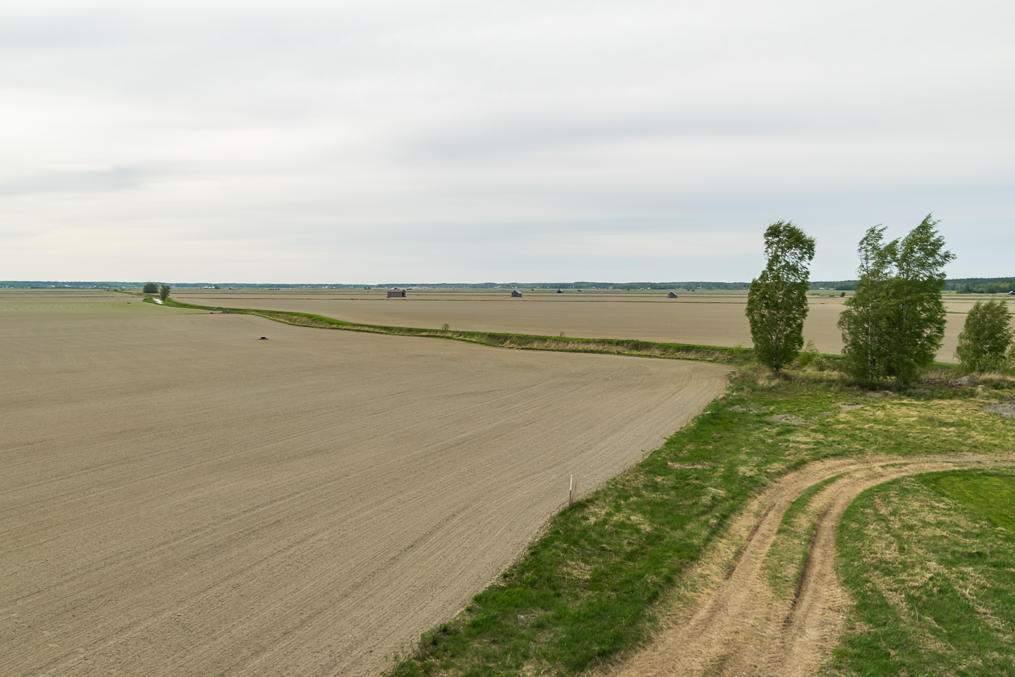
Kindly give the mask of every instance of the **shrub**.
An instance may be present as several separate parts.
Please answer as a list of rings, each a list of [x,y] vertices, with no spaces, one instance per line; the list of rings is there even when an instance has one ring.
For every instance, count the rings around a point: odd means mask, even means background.
[[[808,340],[803,348],[798,355],[796,360],[799,366],[806,368],[812,366],[812,365],[818,367],[817,362],[819,362],[820,353],[812,340]]]
[[[1011,315],[1003,301],[977,301],[967,316],[963,329],[959,336],[959,342],[956,353],[964,373],[998,371],[1004,369],[1014,354],[1015,346],[1011,349],[1013,334],[1010,324]]]

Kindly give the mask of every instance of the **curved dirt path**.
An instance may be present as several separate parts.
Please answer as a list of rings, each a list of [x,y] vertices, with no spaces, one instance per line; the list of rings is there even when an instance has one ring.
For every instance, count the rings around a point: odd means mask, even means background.
[[[700,592],[664,619],[664,629],[651,645],[609,673],[616,676],[723,674],[728,675],[815,675],[837,640],[849,602],[835,575],[835,530],[847,506],[865,489],[901,476],[950,469],[1013,464],[1015,454],[917,457],[880,457],[862,460],[840,459],[816,463],[783,478],[750,505],[734,524],[726,537],[710,551],[691,575]],[[778,600],[769,589],[762,565],[785,511],[796,498],[814,483],[844,473],[812,499],[809,507],[819,516],[816,532],[795,599]]]

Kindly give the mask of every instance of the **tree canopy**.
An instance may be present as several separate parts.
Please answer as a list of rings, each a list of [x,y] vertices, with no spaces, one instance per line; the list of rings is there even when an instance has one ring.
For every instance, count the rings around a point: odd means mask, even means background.
[[[999,371],[1005,368],[1008,351],[1012,341],[1011,315],[1005,303],[1001,301],[978,302],[978,300],[968,314],[960,336],[956,354],[963,370],[968,373],[977,372]]]
[[[756,358],[777,373],[786,365],[793,361],[803,345],[802,327],[808,310],[806,294],[809,287],[809,265],[815,254],[815,241],[790,222],[779,221],[770,225],[764,234],[767,265],[758,278],[752,281],[748,294],[746,313],[749,320]]]
[[[846,371],[857,380],[872,385],[892,378],[897,388],[906,385],[918,378],[920,371],[932,363],[942,341],[945,325],[945,310],[941,297],[945,279],[943,268],[955,256],[944,248],[944,240],[935,229],[937,222],[929,215],[905,237],[885,243],[883,225],[870,228],[861,240],[858,249],[860,258],[859,277],[854,296],[848,300],[839,321],[843,339]]]

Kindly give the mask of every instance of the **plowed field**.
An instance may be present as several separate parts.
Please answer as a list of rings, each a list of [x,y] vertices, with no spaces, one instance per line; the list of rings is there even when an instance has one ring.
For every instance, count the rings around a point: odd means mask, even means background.
[[[450,617],[504,568],[566,500],[570,472],[583,493],[635,461],[702,409],[725,385],[725,369],[700,363],[493,349],[454,342],[296,328],[250,317],[143,307],[118,295],[39,295],[0,297],[0,465],[0,540],[0,674],[372,674],[382,669],[423,630]]]
[[[182,291],[173,298],[200,304],[311,312],[345,320],[373,324],[437,328],[446,323],[453,329],[512,332],[555,336],[628,338],[707,345],[751,347],[752,342],[745,314],[746,294],[716,294],[680,292],[679,299],[668,299],[665,292],[614,294],[569,291],[563,294],[528,292],[521,298],[512,298],[506,293],[461,293],[410,291],[406,298],[386,299],[383,292],[312,291],[314,292],[225,290],[199,293]],[[843,345],[837,323],[844,299],[811,295],[804,333],[824,353],[839,353]],[[937,359],[953,362],[957,340],[972,302],[966,297],[951,297],[946,300],[948,311],[946,333]],[[1015,300],[1008,303],[1015,312]]]

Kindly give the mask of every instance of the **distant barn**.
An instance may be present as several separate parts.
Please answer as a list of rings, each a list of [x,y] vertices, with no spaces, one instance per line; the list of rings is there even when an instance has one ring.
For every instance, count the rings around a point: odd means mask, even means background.
[[[674,291],[670,291],[668,294],[668,298],[678,298],[678,294],[675,292]]]
[[[406,297],[406,290],[404,289],[395,288],[387,291],[387,298],[402,298]]]
[[[511,295],[511,297],[515,298],[519,298],[523,296],[523,295],[520,291],[516,290],[512,290]]]

